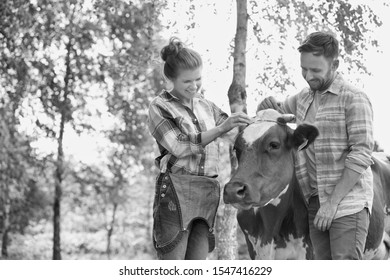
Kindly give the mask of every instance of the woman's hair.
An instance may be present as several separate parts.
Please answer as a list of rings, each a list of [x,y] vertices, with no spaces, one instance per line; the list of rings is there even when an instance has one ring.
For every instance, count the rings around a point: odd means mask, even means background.
[[[313,54],[318,56],[322,55],[328,58],[337,58],[339,54],[339,44],[337,39],[332,35],[328,33],[322,32],[314,32],[309,35],[304,41],[301,46],[298,47],[299,52],[309,52]]]
[[[170,80],[174,79],[178,76],[179,70],[195,69],[202,66],[202,60],[200,55],[195,51],[184,46],[182,42],[176,37],[172,37],[169,42],[167,46],[163,47],[160,53],[162,60],[165,62],[163,71],[165,76]]]

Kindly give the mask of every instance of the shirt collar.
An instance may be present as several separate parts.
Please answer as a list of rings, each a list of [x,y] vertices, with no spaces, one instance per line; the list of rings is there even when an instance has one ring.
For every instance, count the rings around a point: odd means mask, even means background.
[[[329,92],[333,94],[338,95],[341,93],[344,82],[344,80],[341,74],[337,73],[336,72],[336,76],[333,82],[330,86],[326,92]]]
[[[178,98],[175,97],[167,91],[165,90],[164,90],[161,95],[161,98],[165,101],[172,101],[174,100],[179,101]]]
[[[161,98],[165,101],[176,101],[180,103],[182,103],[178,98],[174,96],[166,90],[163,90],[162,95],[161,93]],[[197,94],[193,99],[193,102],[195,102],[199,99],[201,99],[201,94]]]

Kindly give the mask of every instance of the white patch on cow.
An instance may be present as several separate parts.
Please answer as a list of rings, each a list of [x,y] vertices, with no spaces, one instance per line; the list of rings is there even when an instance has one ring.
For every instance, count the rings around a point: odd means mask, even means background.
[[[286,193],[289,187],[289,185],[287,185],[283,191],[274,199],[267,203],[267,204],[269,203],[275,206],[276,207],[278,206],[281,201],[281,197]]]
[[[306,252],[307,244],[306,246],[303,240],[303,237],[295,239],[290,233],[289,237],[289,241],[286,242],[286,248],[277,248],[273,240],[271,243],[261,246],[260,247],[261,240],[250,235],[246,230],[246,234],[254,249],[256,254],[256,259],[263,260],[276,260],[299,259],[306,259]]]
[[[373,250],[373,249],[369,250],[366,250],[363,255],[363,259],[366,260],[371,260],[375,259],[375,257],[377,254],[378,249]]]
[[[387,255],[387,248],[384,242],[385,238],[388,238],[388,235],[384,231],[381,242],[378,248],[369,250],[366,250],[363,255],[363,259],[366,260],[383,260]]]
[[[306,259],[306,246],[303,240],[303,237],[295,239],[294,239],[292,235],[289,235],[289,241],[287,241],[286,248],[280,248],[276,249],[275,258],[276,259]]]
[[[287,123],[287,126],[294,130],[296,130],[297,126],[297,124],[295,123]]]
[[[388,164],[389,162],[389,155],[383,152],[375,152],[371,155],[384,163]]]
[[[266,204],[265,202],[264,207],[266,206],[274,200],[273,199],[269,200]]]
[[[269,130],[272,126],[276,125],[275,122],[261,122],[259,123],[254,123],[249,126],[243,131],[243,135],[242,136],[248,146],[251,146],[255,141],[263,136],[265,132]]]

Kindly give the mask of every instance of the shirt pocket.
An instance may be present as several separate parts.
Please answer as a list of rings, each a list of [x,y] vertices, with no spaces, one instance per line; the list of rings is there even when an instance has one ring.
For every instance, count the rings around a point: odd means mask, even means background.
[[[324,137],[334,141],[337,142],[342,141],[340,142],[345,142],[348,136],[346,127],[345,114],[341,112],[332,112],[323,116],[322,120],[319,121],[320,132]]]
[[[320,144],[323,161],[327,163],[332,165],[340,163],[345,159],[345,153],[348,148],[348,134],[346,126],[345,117],[345,113],[336,111],[338,112],[330,112],[323,116],[322,120],[318,122],[318,126],[321,140]]]

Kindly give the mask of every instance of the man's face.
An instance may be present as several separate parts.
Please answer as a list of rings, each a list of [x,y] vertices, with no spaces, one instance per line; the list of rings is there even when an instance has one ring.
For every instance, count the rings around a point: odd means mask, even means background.
[[[323,55],[317,56],[312,53],[302,52],[301,55],[301,66],[303,78],[307,81],[310,87],[314,91],[321,91],[327,89],[333,81],[335,74],[336,69],[337,71],[337,65],[336,60],[329,58],[325,58]]]

